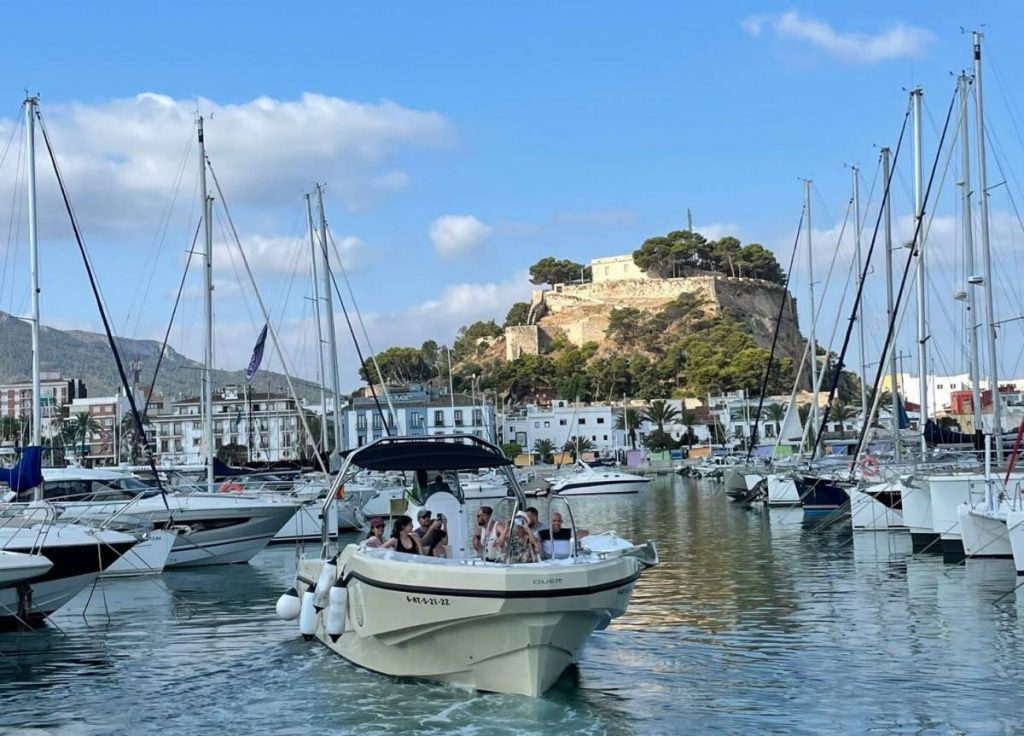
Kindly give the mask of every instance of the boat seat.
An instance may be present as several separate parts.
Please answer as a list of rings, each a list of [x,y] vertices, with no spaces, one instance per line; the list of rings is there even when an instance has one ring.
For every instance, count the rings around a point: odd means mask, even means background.
[[[435,518],[439,513],[444,515],[447,519],[448,542],[451,551],[450,555],[456,559],[466,559],[472,556],[472,550],[469,543],[466,509],[452,493],[444,491],[432,493],[423,507],[430,510]]]

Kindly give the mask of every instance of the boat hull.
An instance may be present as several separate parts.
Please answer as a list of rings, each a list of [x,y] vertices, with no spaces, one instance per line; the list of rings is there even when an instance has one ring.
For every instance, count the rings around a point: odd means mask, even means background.
[[[322,537],[323,511],[323,501],[315,499],[299,507],[291,518],[270,540],[270,544],[289,543],[301,541],[320,541]],[[337,538],[339,526],[338,519],[338,503],[332,503],[328,510],[327,524],[328,536],[332,540]]]
[[[875,531],[904,528],[902,513],[902,499],[901,486],[882,482],[862,489],[852,488],[848,491],[850,498],[852,529],[856,530]]]
[[[650,480],[645,478],[637,480],[577,481],[568,481],[552,486],[551,493],[567,496],[626,494],[637,494],[646,487]]]
[[[413,562],[399,563],[350,551],[349,547],[339,563],[349,592],[345,630],[335,642],[326,634],[322,617],[316,636],[327,647],[359,667],[389,675],[428,679],[486,691],[538,696],[547,690],[569,665],[577,661],[586,638],[624,612],[641,569],[636,558],[624,556],[584,565],[547,563],[513,566],[482,564],[461,565],[454,569]],[[299,580],[300,593],[318,577],[321,560],[301,562]],[[459,588],[449,587],[458,579]]]
[[[996,512],[988,513],[981,509],[975,509],[965,503],[958,508],[958,514],[964,553],[968,557],[1012,559],[1012,548],[1008,534],[1005,516],[1001,516]]]
[[[143,575],[154,575],[162,573],[175,542],[177,536],[173,531],[165,530],[154,530],[147,533],[146,538],[122,556],[102,573],[102,577],[125,577]]]
[[[849,502],[849,495],[843,487],[825,478],[809,476],[801,476],[796,479],[796,483],[805,515],[812,515],[832,513],[837,511]]]
[[[16,539],[4,546],[6,550],[26,554],[41,553],[54,564],[47,572],[31,580],[0,588],[0,629],[36,624],[59,609],[89,585],[93,584],[102,572],[136,545],[136,540],[123,534],[97,532],[93,541],[60,543],[59,539],[49,540],[40,548],[29,544],[22,546]],[[58,538],[59,532],[52,535]]]

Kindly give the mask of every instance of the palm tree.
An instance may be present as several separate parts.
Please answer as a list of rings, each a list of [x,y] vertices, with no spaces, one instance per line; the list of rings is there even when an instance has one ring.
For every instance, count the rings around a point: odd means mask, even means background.
[[[774,423],[777,437],[781,433],[781,423],[785,418],[786,410],[781,404],[771,403],[765,409],[765,414],[766,420]]]
[[[575,436],[568,440],[563,447],[563,452],[569,452],[576,459],[585,452],[592,450],[593,446],[590,440],[584,436]]]
[[[693,426],[696,420],[696,412],[689,409],[684,409],[680,414],[679,421],[686,429],[684,440],[688,446],[692,446],[696,440],[696,437],[693,432]]]
[[[0,419],[0,440],[13,440],[17,435],[18,426],[14,417],[8,416],[2,416]]]
[[[641,412],[635,409],[630,408],[616,410],[616,419],[615,430],[628,430],[628,440],[632,448],[636,449],[636,430],[643,418]]]
[[[846,432],[845,422],[856,418],[858,412],[857,408],[844,402],[837,400],[833,405],[829,413],[831,419],[838,423],[840,432]]]
[[[534,444],[533,451],[539,455],[542,463],[547,463],[554,452],[556,447],[553,441],[549,439],[537,439]]]
[[[100,426],[97,420],[87,411],[75,413],[73,420],[77,438],[81,441],[81,455],[85,455],[89,438],[91,434],[100,432]]]
[[[642,418],[656,425],[659,432],[664,432],[664,425],[677,419],[679,415],[679,409],[671,405],[669,405],[667,401],[659,399],[651,402],[650,406],[642,413]]]

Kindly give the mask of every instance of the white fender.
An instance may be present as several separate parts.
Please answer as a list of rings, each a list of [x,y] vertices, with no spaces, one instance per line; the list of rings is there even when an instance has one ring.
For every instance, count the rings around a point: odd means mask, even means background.
[[[292,587],[277,600],[276,607],[276,612],[279,618],[286,621],[290,621],[295,620],[300,615],[301,603],[296,589]]]
[[[347,589],[340,580],[330,590],[325,626],[325,631],[335,643],[344,632],[347,612]]]
[[[318,613],[314,605],[314,591],[311,586],[302,595],[299,619],[300,631],[304,638],[310,639],[316,634],[318,626]]]
[[[325,563],[322,568],[316,584],[315,591],[314,604],[318,612],[327,607],[331,588],[334,584],[337,578],[337,558],[333,558]]]

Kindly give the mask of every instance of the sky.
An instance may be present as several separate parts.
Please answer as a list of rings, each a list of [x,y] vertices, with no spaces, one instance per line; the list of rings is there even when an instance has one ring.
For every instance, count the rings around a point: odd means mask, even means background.
[[[989,176],[996,286],[996,317],[1009,320],[1020,314],[1021,227],[1014,208],[1024,201],[1015,173],[1024,152],[1015,70],[1024,60],[1015,39],[1024,11],[1018,3],[767,3],[459,2],[441,3],[174,3],[145,8],[123,2],[22,4],[5,8],[7,35],[0,82],[0,222],[0,309],[25,316],[29,307],[25,157],[19,109],[26,92],[40,95],[40,107],[119,335],[159,339],[165,330],[198,221],[195,117],[204,115],[208,157],[223,189],[214,221],[216,365],[244,368],[263,320],[228,227],[229,211],[293,372],[315,378],[317,364],[304,193],[323,182],[327,217],[372,347],[451,341],[458,327],[480,319],[502,319],[513,301],[529,299],[528,266],[547,255],[581,261],[630,252],[649,237],[685,227],[688,208],[699,232],[763,243],[787,266],[803,205],[803,178],[813,179],[811,215],[815,280],[822,306],[816,333],[829,335],[838,317],[840,343],[851,296],[842,297],[854,251],[852,226],[838,239],[850,197],[851,165],[861,169],[865,253],[872,239],[880,194],[876,171],[879,146],[896,146],[911,87],[924,87],[924,168],[930,169],[959,71],[971,64],[970,29],[985,30],[985,102],[990,137]],[[941,155],[927,248],[934,266],[928,290],[933,372],[965,371],[964,314],[952,295],[964,280],[955,121]],[[99,329],[100,325],[42,144],[37,146],[42,321],[61,328]],[[193,262],[171,335],[171,345],[196,359],[202,356],[200,268]],[[866,285],[866,362],[877,361],[885,320],[880,238]],[[897,239],[911,238],[913,173],[909,129],[892,188]],[[1021,321],[1002,326],[999,364],[1004,375],[1021,373]],[[341,310],[337,313],[343,389],[355,388],[357,363]],[[810,323],[806,253],[800,250],[791,281],[805,332]],[[916,350],[911,309],[898,343],[909,371]],[[280,369],[280,360],[269,347],[266,366]],[[339,272],[339,286],[351,309],[346,283]],[[833,280],[824,276],[835,253]]]

